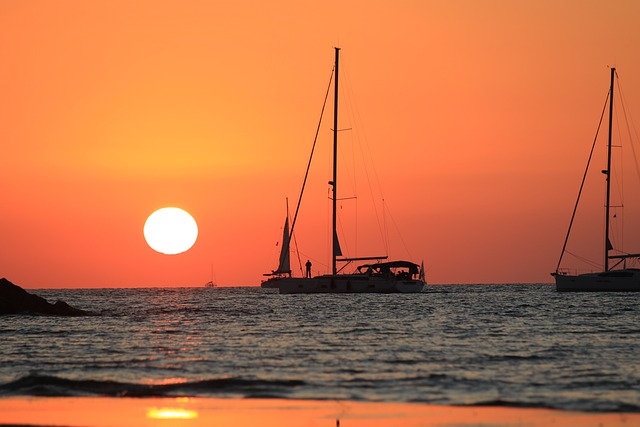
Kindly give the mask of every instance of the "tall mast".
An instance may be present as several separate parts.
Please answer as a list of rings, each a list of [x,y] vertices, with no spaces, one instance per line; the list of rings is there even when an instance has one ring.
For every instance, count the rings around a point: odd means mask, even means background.
[[[606,195],[605,218],[605,239],[604,246],[605,244],[604,257],[604,272],[609,271],[609,251],[611,247],[609,238],[610,220],[610,198],[611,176],[611,162],[612,140],[612,123],[613,115],[614,93],[615,68],[611,68],[610,98],[609,103],[609,126],[608,135],[607,158],[607,168],[605,172],[606,178]]]
[[[336,47],[335,50],[335,70],[334,93],[334,106],[333,129],[333,175],[331,184],[333,188],[332,215],[332,273],[334,276],[337,272],[337,268],[336,261],[338,248],[337,235],[337,177],[338,125],[338,87],[339,65],[339,54],[340,48]]]

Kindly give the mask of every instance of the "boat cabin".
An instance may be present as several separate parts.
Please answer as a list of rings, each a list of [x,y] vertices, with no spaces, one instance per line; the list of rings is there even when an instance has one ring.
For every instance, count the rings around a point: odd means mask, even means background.
[[[357,269],[359,274],[363,274],[369,276],[389,278],[393,278],[401,280],[405,280],[418,279],[420,272],[420,267],[416,264],[406,261],[395,261],[391,262],[380,263],[359,265]]]

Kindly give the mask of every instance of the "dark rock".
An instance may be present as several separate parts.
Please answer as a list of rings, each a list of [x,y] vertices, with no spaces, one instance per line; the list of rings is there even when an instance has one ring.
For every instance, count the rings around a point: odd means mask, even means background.
[[[65,316],[81,316],[92,315],[92,313],[73,307],[62,301],[58,301],[54,304],[49,303],[43,298],[29,293],[20,287],[12,283],[4,277],[0,281],[0,315],[9,314],[32,313],[39,314]]]

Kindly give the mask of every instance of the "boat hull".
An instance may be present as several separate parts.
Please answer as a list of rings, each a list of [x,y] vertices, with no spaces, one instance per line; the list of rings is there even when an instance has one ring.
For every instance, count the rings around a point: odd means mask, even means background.
[[[640,270],[616,270],[608,272],[574,275],[554,274],[556,283],[556,291],[561,292],[640,292]]]
[[[375,277],[360,275],[325,275],[311,278],[299,278],[287,277],[270,279],[262,284],[262,288],[277,288],[280,294],[327,293],[415,293],[422,292],[426,284],[421,280],[392,280],[381,277]]]

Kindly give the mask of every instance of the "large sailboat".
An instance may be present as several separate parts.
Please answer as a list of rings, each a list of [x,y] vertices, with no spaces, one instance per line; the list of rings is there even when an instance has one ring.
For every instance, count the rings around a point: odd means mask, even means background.
[[[297,215],[293,220],[290,232],[288,213],[285,224],[278,268],[272,272],[264,275],[269,277],[260,285],[264,288],[277,288],[281,294],[310,293],[414,293],[423,291],[426,284],[423,264],[419,265],[408,261],[387,261],[387,256],[355,258],[342,258],[337,232],[337,211],[338,189],[337,163],[338,143],[338,77],[340,48],[335,48],[334,78],[333,82],[334,96],[333,119],[333,174],[332,179],[329,183],[332,191],[332,258],[331,273],[312,277],[308,267],[305,277],[292,277],[290,265],[290,244]],[[368,262],[357,267],[353,273],[344,273],[338,269],[338,262],[347,265],[355,261]]]
[[[630,260],[640,258],[640,253],[622,253],[622,251],[615,251],[610,239],[611,205],[612,138],[612,134],[614,99],[614,86],[616,75],[616,69],[611,67],[611,74],[609,94],[609,122],[607,152],[607,167],[602,171],[606,178],[605,215],[604,248],[604,267],[602,271],[579,274],[571,274],[560,269],[562,258],[565,252],[578,203],[576,203],[563,248],[556,270],[552,275],[555,279],[557,292],[621,292],[640,291],[640,270],[636,268],[628,268],[626,263]],[[582,185],[577,200],[579,201],[582,190]]]

